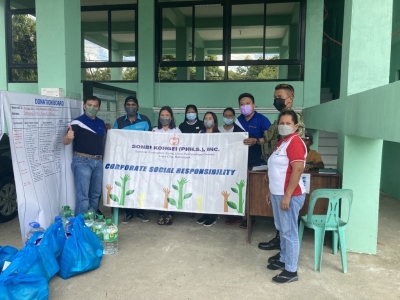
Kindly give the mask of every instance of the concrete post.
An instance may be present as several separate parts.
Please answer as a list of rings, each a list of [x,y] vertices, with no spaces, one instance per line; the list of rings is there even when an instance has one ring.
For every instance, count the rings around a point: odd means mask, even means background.
[[[111,80],[122,80],[122,68],[111,68]],[[113,62],[122,62],[123,60],[123,56],[122,51],[118,50],[112,50],[111,53]]]
[[[138,1],[139,16],[138,19],[139,24],[138,29],[138,54],[134,55],[139,55],[138,64],[138,94],[139,104],[143,107],[151,108],[154,106],[155,86],[155,61],[154,59],[155,55],[154,51],[155,47],[154,32],[155,28],[154,27],[155,20],[154,19],[154,14],[155,6],[154,1]]]
[[[196,67],[196,80],[205,80],[205,67]],[[204,61],[205,59],[205,49],[203,48],[196,48],[196,60],[200,61]]]
[[[41,88],[64,88],[64,92],[67,97],[79,99],[82,97],[81,74],[80,61],[81,63],[81,31],[80,4],[80,0],[61,0],[57,1],[49,0],[36,1],[37,42],[38,64],[38,89],[40,94]]]
[[[179,61],[187,61],[188,59],[189,42],[188,35],[188,31],[186,27],[177,27],[176,30],[176,59]],[[182,67],[178,67],[177,70],[177,80],[188,80],[190,75],[189,68]]]
[[[306,17],[306,27],[305,48],[304,91],[304,107],[308,107],[320,104],[321,74],[322,46],[323,24],[324,1],[316,0],[307,0]]]

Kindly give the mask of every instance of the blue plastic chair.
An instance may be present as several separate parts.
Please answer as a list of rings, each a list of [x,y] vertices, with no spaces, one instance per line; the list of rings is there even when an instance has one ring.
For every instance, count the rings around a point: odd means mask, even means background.
[[[337,254],[338,240],[339,239],[343,273],[347,273],[346,241],[345,243],[345,230],[350,218],[350,213],[353,196],[353,191],[349,189],[317,189],[312,192],[309,203],[308,214],[300,218],[299,237],[299,248],[300,248],[305,227],[314,229],[314,270],[321,272],[322,257],[325,231],[332,231],[332,236],[333,254]],[[329,198],[329,203],[326,215],[314,215],[313,213],[316,202],[322,198]],[[339,216],[339,206],[343,204],[343,199],[347,199],[348,207],[348,217],[346,221],[343,221]],[[340,205],[340,198],[342,202]]]

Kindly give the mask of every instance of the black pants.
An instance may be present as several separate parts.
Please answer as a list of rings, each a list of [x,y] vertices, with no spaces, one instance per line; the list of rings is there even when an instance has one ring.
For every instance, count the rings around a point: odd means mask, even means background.
[[[169,215],[173,217],[174,216],[174,212],[168,211],[158,211],[158,214],[159,216],[164,215]]]

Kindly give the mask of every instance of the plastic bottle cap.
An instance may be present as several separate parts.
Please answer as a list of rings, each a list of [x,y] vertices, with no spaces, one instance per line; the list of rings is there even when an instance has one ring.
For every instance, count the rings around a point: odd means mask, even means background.
[[[63,207],[64,211],[70,210],[70,206],[65,206]]]
[[[112,220],[111,219],[107,219],[106,222],[107,225],[111,225],[112,224]]]
[[[30,226],[34,228],[39,228],[40,226],[40,224],[36,222],[33,222],[29,223]]]
[[[84,218],[88,218],[89,214],[88,216],[88,213],[84,213]]]
[[[61,220],[61,217],[59,216],[55,216],[54,220],[57,221]]]
[[[103,215],[99,215],[98,218],[99,219],[104,219],[104,216]]]
[[[71,212],[70,211],[66,211],[65,213],[65,217],[71,217]]]

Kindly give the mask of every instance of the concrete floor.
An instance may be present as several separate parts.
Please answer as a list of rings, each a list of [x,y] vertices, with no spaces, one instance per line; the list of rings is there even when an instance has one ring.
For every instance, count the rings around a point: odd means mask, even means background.
[[[271,239],[275,233],[272,222],[265,218],[258,218],[253,234],[252,244],[245,244],[246,231],[236,226],[228,226],[224,224],[225,217],[221,217],[215,225],[209,228],[198,225],[186,214],[177,214],[172,226],[157,226],[155,212],[148,213],[152,221],[145,223],[135,220],[128,225],[119,225],[119,253],[109,256],[104,256],[100,269],[65,280],[55,276],[50,282],[50,299],[239,299],[322,299],[400,299],[400,264],[399,260],[400,234],[400,201],[381,193],[380,207],[378,249],[377,255],[371,255],[348,253],[348,274],[342,274],[340,255],[333,256],[329,246],[325,246],[321,273],[313,271],[313,235],[311,231],[305,232],[299,260],[299,282],[282,285],[274,284],[270,279],[280,271],[271,271],[266,268],[268,257],[273,255],[278,251],[262,251],[257,248],[257,244]],[[5,224],[0,224],[0,245],[9,244],[20,248],[20,234],[18,220],[14,220]]]

